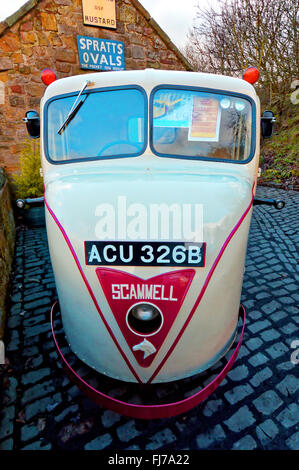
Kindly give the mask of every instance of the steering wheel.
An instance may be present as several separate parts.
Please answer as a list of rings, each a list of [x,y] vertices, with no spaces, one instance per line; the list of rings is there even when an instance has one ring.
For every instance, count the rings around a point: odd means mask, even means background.
[[[105,153],[104,152],[113,147],[123,145],[130,146],[138,152],[140,151],[140,147],[139,144],[131,143],[124,140],[121,141],[110,143],[106,145],[101,149],[97,155],[97,156],[101,156]],[[109,156],[111,155],[107,155],[105,156]]]

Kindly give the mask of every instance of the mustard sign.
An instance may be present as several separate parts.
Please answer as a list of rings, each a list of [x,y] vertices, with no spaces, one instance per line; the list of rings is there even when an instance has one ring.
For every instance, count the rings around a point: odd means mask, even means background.
[[[85,25],[89,25],[112,29],[116,29],[116,9],[115,0],[82,0],[83,14],[83,22]]]

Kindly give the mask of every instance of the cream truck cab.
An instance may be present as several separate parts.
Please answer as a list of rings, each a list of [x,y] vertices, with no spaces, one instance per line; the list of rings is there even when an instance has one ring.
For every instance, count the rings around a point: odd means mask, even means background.
[[[284,207],[281,201],[255,199],[260,146],[261,119],[259,99],[253,86],[244,79],[202,73],[153,70],[85,74],[53,81],[47,88],[41,102],[41,117],[34,111],[27,112],[25,118],[29,132],[34,137],[41,136],[41,152],[44,181],[47,232],[64,331],[71,350],[87,365],[100,373],[122,381],[144,384],[177,381],[204,371],[218,361],[232,345],[237,332],[245,256],[253,203],[273,204],[278,208]],[[232,365],[240,346],[239,342],[230,362],[210,387],[190,398],[169,405],[149,406],[127,404],[109,397],[85,383],[66,361],[56,341],[54,327],[53,332],[58,352],[71,376],[92,398],[119,412],[143,418],[170,416],[187,410],[207,397],[224,377]],[[273,113],[266,111],[262,118],[263,135],[272,134]]]

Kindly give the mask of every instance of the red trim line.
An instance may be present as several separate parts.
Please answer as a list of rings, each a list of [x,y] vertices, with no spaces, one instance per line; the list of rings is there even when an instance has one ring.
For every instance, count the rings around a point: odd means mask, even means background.
[[[201,390],[193,395],[181,401],[159,405],[141,405],[133,404],[121,401],[107,395],[94,388],[82,379],[72,368],[63,355],[56,338],[53,324],[55,319],[55,315],[54,310],[58,304],[57,300],[52,307],[51,312],[51,325],[52,333],[57,352],[62,362],[64,368],[71,380],[75,382],[78,387],[91,399],[98,404],[116,412],[124,415],[139,419],[154,419],[169,418],[184,413],[188,411],[209,397],[213,393],[223,380],[231,368],[236,359],[241,346],[245,327],[246,315],[245,308],[241,305],[243,316],[243,325],[239,341],[231,357],[225,366],[214,380]]]
[[[213,274],[227,246],[247,215],[252,206],[254,196],[252,192],[252,198],[250,203],[248,207],[227,238],[221,249],[210,270],[204,284],[194,305],[190,313],[178,335],[174,341],[170,348],[157,368],[147,383],[150,384],[160,371],[171,354],[182,336],[195,312],[207,288]]]
[[[94,295],[90,286],[85,276],[77,256],[67,235],[65,231],[57,218],[52,210],[48,205],[45,196],[44,201],[47,208],[49,212],[56,224],[60,230],[70,250],[84,282],[98,312],[110,335],[122,356],[129,368],[132,373],[139,383],[142,383],[142,381],[132,366],[129,361],[118,342],[103,314]]]

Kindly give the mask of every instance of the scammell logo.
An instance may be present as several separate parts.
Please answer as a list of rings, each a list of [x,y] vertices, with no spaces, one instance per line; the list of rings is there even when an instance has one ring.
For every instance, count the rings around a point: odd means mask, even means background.
[[[145,359],[156,352],[156,349],[151,342],[144,338],[144,339],[141,343],[134,346],[133,346],[132,350],[135,351],[142,351],[144,354],[143,359]]]
[[[122,271],[109,268],[97,268],[96,273],[108,303],[122,333],[130,349],[139,365],[143,367],[149,367],[153,361],[176,319],[195,274],[195,269],[185,269],[177,271],[173,271],[146,279],[141,278],[131,274]],[[130,323],[130,314],[133,308],[141,308],[141,313],[147,315],[151,309],[157,313],[159,321],[155,330],[146,333],[136,330]]]
[[[143,285],[138,283],[129,285],[127,284],[111,284],[112,299],[118,299],[123,300],[127,299],[146,300],[155,300],[175,301],[179,300],[173,296],[174,286],[171,285],[166,287],[166,286],[158,284],[156,285]]]

